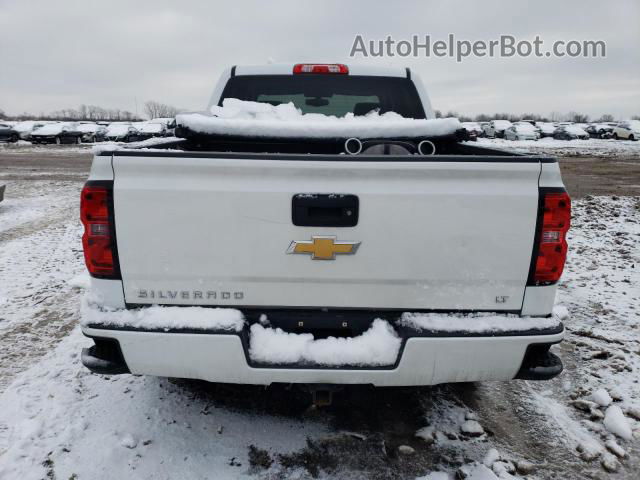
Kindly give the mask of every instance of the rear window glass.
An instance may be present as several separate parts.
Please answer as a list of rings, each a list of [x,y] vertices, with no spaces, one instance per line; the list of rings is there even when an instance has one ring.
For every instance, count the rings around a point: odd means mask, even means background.
[[[424,119],[425,115],[419,96],[412,81],[406,78],[338,75],[264,75],[231,77],[223,91],[220,106],[224,98],[236,98],[241,100],[268,103],[274,105],[291,102],[304,113],[316,113],[341,117],[348,113],[356,115],[365,115],[374,109],[380,113],[395,112],[406,118]]]

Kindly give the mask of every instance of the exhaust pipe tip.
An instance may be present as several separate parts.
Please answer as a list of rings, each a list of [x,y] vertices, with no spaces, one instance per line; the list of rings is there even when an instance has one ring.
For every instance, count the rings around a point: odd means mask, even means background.
[[[422,140],[418,145],[418,152],[422,155],[434,155],[436,152],[436,147],[434,143],[428,140]]]
[[[356,155],[361,153],[363,146],[362,142],[358,138],[352,137],[345,141],[344,148],[346,152],[351,155]]]

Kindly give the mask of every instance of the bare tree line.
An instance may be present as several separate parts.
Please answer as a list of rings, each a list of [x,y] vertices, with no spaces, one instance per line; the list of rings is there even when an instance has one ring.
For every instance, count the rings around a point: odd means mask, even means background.
[[[29,113],[24,113],[12,116],[7,114],[0,108],[0,119],[21,121],[26,120],[41,120],[80,121],[142,121],[143,119],[138,115],[127,110],[105,108],[94,105],[86,105],[82,104],[77,109],[71,108],[63,109],[37,115]],[[144,104],[144,110],[149,119],[156,118],[171,118],[181,111],[175,107],[155,101],[149,101]]]
[[[146,114],[150,119],[155,118],[171,118],[175,116],[181,111],[175,107],[152,100],[153,101],[147,101],[144,105],[144,109]]]

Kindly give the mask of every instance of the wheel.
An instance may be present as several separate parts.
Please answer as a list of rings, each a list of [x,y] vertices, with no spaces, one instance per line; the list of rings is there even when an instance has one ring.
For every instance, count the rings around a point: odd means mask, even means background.
[[[62,142],[61,143],[61,138],[59,137],[55,137],[55,143],[56,145],[60,145]]]
[[[79,136],[77,137],[76,138],[76,144],[81,144],[81,137]]]
[[[613,137],[615,140],[618,140],[619,138],[617,134],[617,133],[614,132]]]
[[[629,140],[634,141],[635,139],[634,135],[632,133],[628,138]]]
[[[18,141],[19,140],[19,136],[15,134],[12,134],[9,140],[9,141],[14,143]]]

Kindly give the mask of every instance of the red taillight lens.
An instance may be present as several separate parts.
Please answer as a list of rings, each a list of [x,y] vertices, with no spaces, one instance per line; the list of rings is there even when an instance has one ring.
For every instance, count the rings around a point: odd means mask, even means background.
[[[110,201],[111,187],[104,185],[95,185],[87,184],[83,189],[81,195],[81,220],[85,229],[82,239],[86,266],[91,275],[102,278],[118,278],[117,265],[115,258],[115,244],[110,220]]]
[[[293,68],[293,74],[302,74],[306,73],[317,74],[348,74],[349,72],[348,67],[343,64],[296,64]]]
[[[543,193],[543,201],[542,224],[537,243],[537,254],[533,279],[534,284],[549,283],[555,283],[560,279],[565,263],[568,247],[566,239],[566,235],[570,225],[571,208],[570,197],[566,192],[554,193]]]

